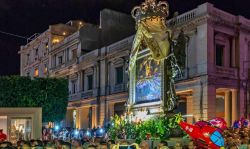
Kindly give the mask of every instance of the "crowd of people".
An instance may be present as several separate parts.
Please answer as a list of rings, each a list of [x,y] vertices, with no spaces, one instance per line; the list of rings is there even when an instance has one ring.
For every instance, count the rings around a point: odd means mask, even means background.
[[[167,141],[162,141],[157,143],[153,145],[147,140],[142,141],[138,144],[133,142],[129,142],[128,140],[110,140],[107,133],[104,128],[88,129],[87,130],[64,128],[60,129],[56,127],[52,129],[43,129],[42,136],[41,140],[31,140],[27,141],[23,140],[19,140],[15,143],[6,141],[7,137],[0,128],[0,148],[11,149],[21,148],[28,149],[89,149],[149,149],[153,148],[158,149],[199,149],[199,146],[188,137],[186,138],[187,142],[183,141],[179,142],[178,141],[174,144],[169,145]],[[225,143],[225,149],[250,149],[250,130],[249,123],[243,124],[245,123],[240,121],[236,123],[231,127],[226,129],[222,132]]]
[[[48,128],[44,128],[42,134],[42,139],[45,140],[50,140],[57,139],[65,141],[69,141],[75,139],[79,139],[79,140],[97,138],[107,138],[107,133],[104,128],[100,127],[92,129],[81,129],[63,128],[59,129],[58,126],[52,129]]]
[[[143,141],[139,144],[135,143],[131,143],[127,141],[123,140],[119,141],[110,140],[106,141],[101,138],[96,138],[96,139],[92,141],[88,140],[84,140],[74,139],[70,141],[70,142],[57,139],[51,140],[50,141],[34,140],[27,141],[21,140],[16,143],[18,144],[13,144],[10,142],[5,141],[1,142],[0,143],[0,148],[3,149],[150,149],[150,147],[147,141]],[[166,141],[162,141],[154,148],[159,149],[168,149],[168,144]]]

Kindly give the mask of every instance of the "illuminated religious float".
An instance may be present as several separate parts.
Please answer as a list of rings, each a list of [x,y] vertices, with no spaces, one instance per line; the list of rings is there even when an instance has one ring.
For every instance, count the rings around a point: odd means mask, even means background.
[[[174,80],[176,76],[181,74],[181,70],[185,65],[185,53],[186,39],[182,31],[180,32],[178,37],[174,39],[173,32],[167,26],[167,22],[166,18],[169,14],[169,7],[167,2],[156,2],[156,0],[147,0],[139,6],[134,7],[131,13],[136,22],[136,33],[130,56],[129,69],[129,100],[126,108],[132,111],[134,119],[147,119],[156,114],[162,112],[167,113],[175,108],[177,100],[174,85]]]
[[[178,104],[178,98],[176,95],[174,83],[176,76],[181,75],[185,65],[186,56],[185,51],[187,38],[181,30],[176,38],[174,35],[175,25],[175,17],[170,21],[165,20],[169,13],[169,8],[167,2],[156,2],[156,0],[147,0],[139,6],[134,7],[132,11],[132,16],[136,21],[136,33],[130,56],[129,70],[129,99],[127,105],[127,111],[125,114],[125,118],[116,116],[112,118],[112,126],[109,131],[113,139],[117,138],[128,139],[134,139],[138,142],[146,139],[151,141],[151,148],[153,148],[152,142],[156,139],[165,140],[171,137],[175,137],[173,132],[178,130],[178,126],[186,132],[198,147],[213,148],[220,148],[224,146],[224,140],[222,136],[222,131],[226,129],[226,122],[220,118],[216,118],[209,121],[199,121],[194,124],[191,124],[184,121],[181,114],[176,114],[174,111]],[[171,27],[167,27],[167,24],[171,24]]]

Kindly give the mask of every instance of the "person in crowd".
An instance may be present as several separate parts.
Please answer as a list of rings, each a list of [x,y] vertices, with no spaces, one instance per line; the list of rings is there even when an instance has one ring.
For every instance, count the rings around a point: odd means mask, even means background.
[[[84,138],[83,141],[83,145],[84,149],[88,147],[90,144],[88,139],[86,138]]]
[[[180,143],[176,143],[174,149],[182,149],[182,148]]]
[[[144,141],[143,140],[140,144],[140,148],[143,149],[149,149],[149,145],[148,142]]]
[[[30,143],[25,141],[23,145],[22,144],[21,149],[31,149],[31,147]]]
[[[11,148],[12,147],[12,143],[7,141],[3,141],[5,142],[0,143],[0,148]]]
[[[57,140],[56,138],[55,142],[55,146],[56,144],[57,149],[62,149],[62,142],[64,141],[60,140]]]
[[[72,143],[72,147],[75,149],[82,149],[82,146],[80,140],[73,140]]]
[[[0,129],[0,142],[2,142],[6,140],[7,139],[7,135],[3,133],[3,129]]]
[[[98,148],[94,145],[89,145],[87,149],[96,149]]]
[[[109,140],[108,143],[108,149],[113,149],[111,148],[115,145],[115,141],[113,140]]]
[[[108,149],[108,145],[107,142],[101,141],[98,146],[98,149]]]
[[[45,128],[44,127],[42,134],[42,140],[46,140],[45,141],[49,140],[48,135],[48,130]]]
[[[166,141],[162,141],[158,144],[157,149],[168,149],[168,142]]]
[[[70,142],[66,142],[62,141],[61,146],[62,144],[62,149],[71,149],[71,143]]]
[[[56,147],[54,143],[55,142],[49,141],[45,142],[44,143],[44,148],[47,149],[55,149]]]

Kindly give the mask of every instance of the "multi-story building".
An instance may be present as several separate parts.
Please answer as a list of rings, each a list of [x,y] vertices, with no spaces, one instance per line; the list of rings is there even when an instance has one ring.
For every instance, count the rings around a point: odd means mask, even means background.
[[[125,71],[128,64],[130,50],[133,43],[133,36],[132,36],[134,24],[130,19],[122,14],[108,11],[102,14],[100,18],[113,16],[119,20],[118,24],[109,21],[104,24],[105,19],[101,19],[100,26],[96,26],[82,22],[83,27],[78,30],[76,26],[75,32],[65,37],[53,45],[53,41],[51,29],[42,34],[25,46],[21,47],[21,75],[42,76],[45,71],[47,76],[56,77],[67,77],[69,80],[69,101],[65,124],[67,126],[74,126],[78,128],[87,128],[107,124],[111,115],[124,113],[125,104],[129,98],[136,109],[141,109],[140,114],[144,114],[153,113],[159,106],[161,101],[143,102],[136,103],[136,85],[137,77],[131,75],[129,79]],[[236,16],[215,8],[211,3],[205,3],[192,10],[177,17],[175,21],[176,35],[182,30],[188,37],[188,44],[186,48],[186,66],[182,77],[176,78],[176,90],[181,99],[177,110],[181,111],[185,115],[193,116],[186,119],[190,122],[200,119],[209,119],[217,116],[224,117],[229,125],[241,116],[249,114],[249,92],[250,40],[250,21],[242,16]],[[41,54],[48,45],[49,53],[42,59],[35,60],[36,54],[36,47],[43,47]],[[141,59],[146,56],[147,50],[143,50],[138,54]],[[128,80],[131,80],[129,87],[129,96],[127,86]]]
[[[84,22],[80,21],[69,21],[69,22],[65,24],[61,24],[51,25],[49,27],[46,31],[41,34],[36,33],[31,37],[27,40],[29,41],[25,46],[21,46],[19,53],[21,55],[20,64],[20,72],[21,76],[44,77],[48,75],[49,67],[50,69],[49,62],[49,53],[51,50],[52,46],[58,43],[68,36],[75,32],[82,26]]]
[[[21,47],[20,53],[21,57],[21,76],[42,77],[64,77],[69,79],[69,104],[65,124],[67,126],[73,126],[79,128],[95,127],[102,124],[106,121],[104,111],[107,110],[104,106],[111,105],[110,109],[118,113],[122,113],[122,108],[127,98],[127,89],[126,85],[127,75],[125,75],[125,68],[124,64],[128,61],[129,50],[131,47],[133,38],[128,36],[134,35],[134,21],[129,15],[106,9],[100,12],[100,25],[89,24],[83,21],[71,21],[65,24],[51,25],[47,31],[35,37],[26,45]],[[114,109],[114,105],[117,105],[119,107]],[[111,44],[118,42],[117,44],[113,45]],[[127,40],[123,38],[129,37]],[[116,79],[112,79],[116,76]]]

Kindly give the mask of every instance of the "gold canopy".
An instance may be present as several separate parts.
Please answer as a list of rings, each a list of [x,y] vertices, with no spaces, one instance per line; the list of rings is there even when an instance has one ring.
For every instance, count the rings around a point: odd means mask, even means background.
[[[166,18],[168,15],[168,4],[165,2],[159,2],[157,5],[155,0],[146,0],[145,2],[140,5],[142,6],[136,6],[132,11],[132,17],[135,18],[137,31],[135,36],[131,54],[130,57],[129,71],[131,71],[135,64],[137,57],[138,52],[142,45],[142,43],[145,43],[147,48],[149,48],[153,59],[156,60],[160,60],[166,58],[170,52],[170,45],[169,41],[170,37],[170,31],[167,27],[165,21],[166,23]]]

